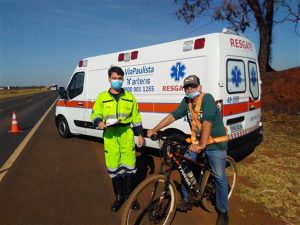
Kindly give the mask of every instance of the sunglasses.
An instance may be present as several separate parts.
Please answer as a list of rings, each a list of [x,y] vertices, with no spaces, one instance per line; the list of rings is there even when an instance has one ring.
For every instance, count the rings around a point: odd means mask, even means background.
[[[192,84],[184,86],[185,91],[186,90],[190,88],[193,89],[197,88],[199,86],[196,84]]]

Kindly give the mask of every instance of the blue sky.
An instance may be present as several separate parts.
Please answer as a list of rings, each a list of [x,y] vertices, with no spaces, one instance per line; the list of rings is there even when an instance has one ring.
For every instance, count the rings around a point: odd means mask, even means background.
[[[8,85],[19,86],[44,85],[55,84],[65,86],[76,65],[82,58],[151,45],[204,34],[214,32],[220,32],[226,24],[219,22],[214,22],[208,17],[198,19],[190,25],[176,18],[175,12],[179,5],[174,4],[172,0],[0,0],[0,86]],[[300,39],[294,32],[292,24],[285,23],[274,27],[274,35],[272,57],[272,66],[278,70],[300,66]],[[252,30],[246,31],[246,36],[253,41],[258,49],[258,33]]]

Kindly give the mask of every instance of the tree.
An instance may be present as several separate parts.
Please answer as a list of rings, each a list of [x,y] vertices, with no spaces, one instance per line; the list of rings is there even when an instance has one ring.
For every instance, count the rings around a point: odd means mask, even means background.
[[[293,7],[293,3],[295,6],[297,0],[265,0],[261,1],[257,0],[224,0],[220,1],[204,0],[174,0],[175,3],[182,3],[181,7],[176,12],[178,19],[183,19],[188,24],[195,20],[199,16],[210,15],[214,21],[224,21],[229,23],[231,30],[240,31],[244,33],[246,29],[251,27],[249,26],[255,22],[255,31],[258,27],[259,33],[259,42],[260,44],[258,58],[261,72],[272,71],[272,67],[270,66],[273,25],[285,22],[291,22],[295,24],[294,30],[298,37],[297,26],[300,19],[300,0],[298,0],[298,7]]]

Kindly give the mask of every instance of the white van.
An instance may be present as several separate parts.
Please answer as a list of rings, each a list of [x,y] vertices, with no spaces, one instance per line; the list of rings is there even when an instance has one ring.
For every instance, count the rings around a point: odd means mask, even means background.
[[[193,74],[199,76],[204,91],[213,95],[224,119],[224,123],[228,129],[229,139],[229,149],[228,154],[237,159],[248,155],[262,141],[261,102],[261,83],[255,46],[251,41],[242,36],[236,34],[225,28],[222,33],[216,33],[169,42],[141,48],[87,58],[80,61],[74,72],[66,89],[60,89],[60,97],[56,106],[56,125],[61,136],[67,137],[73,134],[80,134],[98,137],[102,137],[102,131],[95,128],[90,120],[90,116],[94,102],[100,92],[108,90],[110,86],[107,73],[111,65],[120,66],[125,72],[123,87],[134,94],[137,100],[142,117],[144,129],[152,128],[170,112],[176,108],[184,96],[183,85],[183,79],[187,76]],[[173,133],[190,134],[190,128],[186,117],[175,122],[165,129],[166,132]],[[146,138],[146,146],[156,148],[158,144]]]

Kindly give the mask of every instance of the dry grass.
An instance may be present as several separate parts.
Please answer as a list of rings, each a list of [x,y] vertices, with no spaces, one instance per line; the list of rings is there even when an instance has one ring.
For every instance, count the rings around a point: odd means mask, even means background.
[[[0,90],[0,99],[4,99],[14,97],[20,96],[33,94],[38,93],[49,91],[50,90],[46,87],[41,87],[43,88],[22,88],[18,89],[4,90]]]
[[[280,218],[288,224],[300,224],[300,136],[300,113],[292,115],[283,113],[277,114],[273,112],[263,112],[264,128],[264,139],[261,145],[245,160],[238,164],[239,176],[243,176],[243,180],[247,180],[250,182],[242,182],[237,194],[247,201],[263,203],[266,207],[269,214],[274,217]]]

